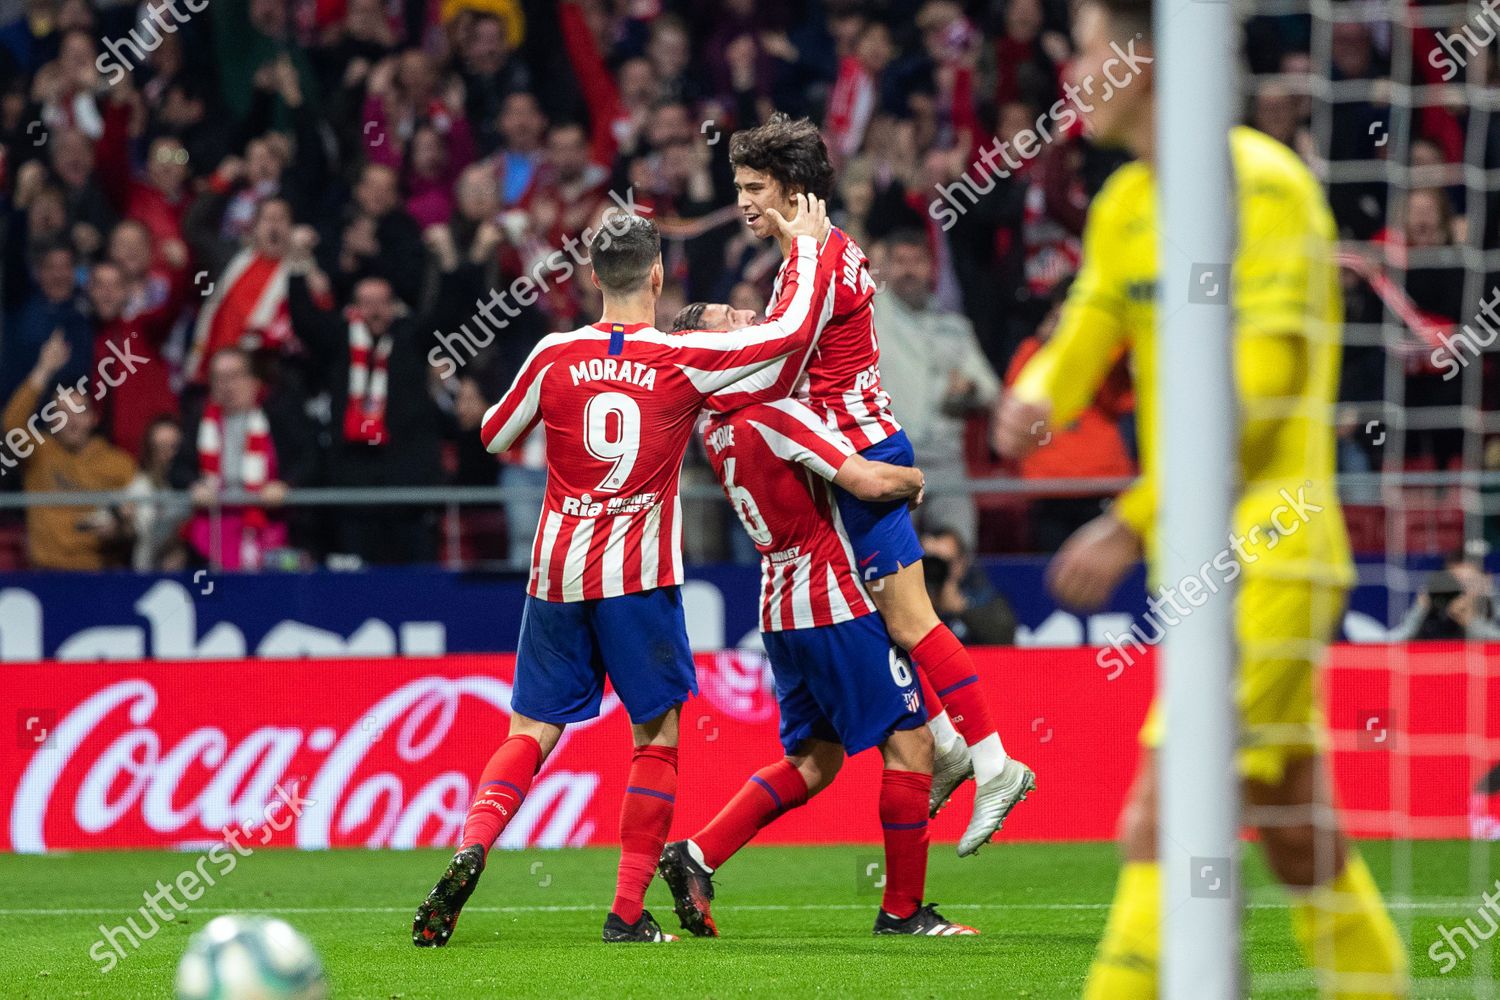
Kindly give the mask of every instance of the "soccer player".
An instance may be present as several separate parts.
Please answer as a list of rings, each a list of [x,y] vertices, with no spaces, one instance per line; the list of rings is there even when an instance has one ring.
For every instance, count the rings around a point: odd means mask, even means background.
[[[1332,415],[1339,379],[1342,303],[1333,253],[1337,230],[1318,182],[1290,149],[1243,126],[1228,136],[1237,191],[1239,245],[1232,268],[1240,482],[1226,582],[1241,577],[1236,606],[1243,787],[1270,869],[1293,893],[1293,928],[1326,997],[1374,999],[1406,996],[1408,980],[1404,950],[1369,871],[1336,828],[1320,827],[1332,813],[1316,693],[1316,666],[1338,622],[1353,568],[1336,492]],[[1090,403],[1122,345],[1129,345],[1138,391],[1143,476],[1107,512],[1074,533],[1049,569],[1052,589],[1067,605],[1090,610],[1106,600],[1144,550],[1151,552],[1156,488],[1154,388],[1162,359],[1156,346],[1157,220],[1152,166],[1156,139],[1151,65],[1087,113],[1092,132],[1102,142],[1126,147],[1139,159],[1114,173],[1089,209],[1082,264],[1053,338],[1024,368],[1001,410],[997,444],[1012,457],[1036,448],[1043,424],[1065,425]],[[1156,822],[1157,772],[1154,754],[1146,753],[1122,820],[1124,863],[1112,911],[1084,991],[1089,1000],[1131,1000],[1156,996],[1162,910]],[[1079,54],[1073,72],[1078,82],[1101,78],[1124,40],[1140,39],[1151,57],[1151,0],[1085,0],[1075,23]],[[1159,745],[1162,720],[1154,709],[1141,735],[1147,748]],[[1305,503],[1305,520],[1287,516],[1286,497]]]
[[[892,638],[916,660],[928,704],[944,707],[932,721],[938,750],[930,809],[933,816],[960,783],[972,774],[976,782],[973,813],[957,848],[960,856],[973,854],[999,830],[1010,810],[1035,787],[1035,777],[1025,764],[1008,757],[992,718],[972,658],[935,612],[926,589],[921,546],[904,503],[869,503],[835,486],[838,523],[852,545],[861,574]],[[914,465],[913,448],[890,411],[888,397],[881,388],[878,346],[871,303],[875,289],[863,252],[844,232],[834,227],[821,251],[835,275],[833,313],[806,351],[753,378],[714,405],[729,408],[785,396],[797,389],[828,426],[846,436],[863,457],[903,465]],[[764,125],[734,133],[729,143],[739,209],[754,236],[777,239],[784,256],[791,249],[773,221],[791,210],[799,193],[826,197],[834,174],[816,125],[777,113]]]
[[[916,679],[905,658],[895,648],[860,581],[854,554],[834,525],[833,484],[869,502],[904,503],[920,496],[924,477],[917,468],[864,460],[847,440],[827,430],[813,412],[797,401],[785,399],[710,418],[702,434],[709,459],[736,513],[762,555],[761,630],[774,675],[785,757],[757,771],[708,825],[688,839],[666,845],[658,869],[671,890],[682,927],[697,936],[718,936],[711,910],[713,873],[775,818],[805,803],[834,780],[845,757],[877,746],[884,762],[878,805],[886,856],[884,895],[873,926],[875,935],[976,935],[975,929],[948,920],[924,902],[933,743]]]
[[[794,249],[779,278],[783,290],[767,323],[731,333],[665,335],[651,326],[664,278],[658,230],[650,220],[622,213],[609,216],[589,241],[593,280],[603,293],[603,315],[598,323],[542,339],[503,398],[486,413],[480,433],[489,452],[504,452],[539,422],[545,425],[548,480],[518,645],[509,734],[484,768],[457,852],[413,920],[413,942],[419,946],[444,946],[484,867],[488,850],[520,807],[537,771],[568,725],[598,716],[606,675],[630,717],[635,747],[620,822],[622,850],[615,898],[602,930],[604,942],[670,941],[642,904],[670,824],[675,794],[680,704],[698,690],[679,593],[682,576],[679,470],[705,397],[806,344],[824,310],[831,274],[818,262],[817,243],[827,227],[825,208],[818,199],[803,199],[793,222],[779,222]]]

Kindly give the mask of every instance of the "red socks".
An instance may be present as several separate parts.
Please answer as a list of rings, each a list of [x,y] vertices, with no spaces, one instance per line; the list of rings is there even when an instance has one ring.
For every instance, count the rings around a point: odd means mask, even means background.
[[[649,745],[635,748],[620,817],[621,849],[616,895],[611,910],[627,923],[633,924],[641,915],[645,893],[654,873],[671,824],[677,784],[678,750],[674,747]]]
[[[921,672],[925,674],[951,721],[969,747],[975,750],[974,757],[976,780],[981,783],[999,772],[1006,759],[973,662],[966,649],[946,626],[940,624],[934,628],[910,651]]]
[[[718,868],[775,818],[807,801],[808,787],[800,771],[787,760],[783,759],[763,768],[750,778],[712,821],[691,839],[702,853],[702,863],[711,870]]]
[[[879,815],[884,834],[886,861],[886,885],[881,906],[886,912],[901,919],[911,916],[921,904],[924,892],[928,853],[928,813],[932,775],[887,769],[883,771],[879,800]]]
[[[532,736],[518,734],[509,736],[493,754],[482,773],[475,799],[468,812],[462,834],[461,847],[479,844],[486,854],[505,827],[514,816],[529,789],[541,759],[540,746]]]

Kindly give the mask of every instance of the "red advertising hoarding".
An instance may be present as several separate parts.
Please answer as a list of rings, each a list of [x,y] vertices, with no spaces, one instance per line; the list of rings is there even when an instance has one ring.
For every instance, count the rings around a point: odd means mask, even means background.
[[[260,843],[308,848],[448,846],[458,835],[478,772],[505,730],[514,657],[507,655],[366,660],[45,663],[0,665],[0,703],[14,724],[13,747],[0,761],[0,850],[29,852],[134,847],[199,847],[222,839],[226,828],[252,829]],[[1500,757],[1500,646],[1429,645],[1336,647],[1326,677],[1337,789],[1357,832],[1373,836],[1459,837],[1490,834],[1489,803],[1473,789]],[[1006,825],[1008,839],[1109,839],[1138,757],[1135,736],[1153,689],[1149,662],[1121,671],[1101,669],[1094,649],[977,650],[976,654],[1007,748],[1036,768],[1040,788]],[[723,652],[698,658],[702,693],[685,708],[675,836],[705,823],[751,772],[778,756],[777,717],[760,656]],[[570,729],[502,839],[503,846],[610,844],[617,841],[617,812],[628,765],[629,725],[619,702],[607,695],[601,719]],[[760,840],[771,843],[875,842],[879,759],[873,751],[857,758],[819,799],[768,827]],[[934,824],[935,839],[956,840],[967,815],[966,790]]]

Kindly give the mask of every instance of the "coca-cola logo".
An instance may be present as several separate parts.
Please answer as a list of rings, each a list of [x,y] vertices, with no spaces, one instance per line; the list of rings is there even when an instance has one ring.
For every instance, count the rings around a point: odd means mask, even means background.
[[[10,842],[14,851],[45,852],[53,840],[109,846],[146,840],[192,846],[216,839],[226,826],[257,823],[279,786],[305,789],[308,806],[273,844],[311,848],[339,846],[404,847],[455,842],[473,795],[472,776],[505,730],[511,685],[489,675],[425,676],[403,681],[362,711],[349,704],[359,693],[302,679],[277,692],[249,682],[233,693],[202,685],[216,675],[204,673],[189,695],[176,684],[135,676],[101,685],[67,710],[32,713],[47,733],[34,747],[17,784],[10,814]],[[504,838],[508,845],[561,846],[585,842],[594,828],[584,817],[599,781],[598,774],[553,770],[540,776]],[[171,709],[161,689],[172,689]],[[319,691],[316,699],[297,692]]]

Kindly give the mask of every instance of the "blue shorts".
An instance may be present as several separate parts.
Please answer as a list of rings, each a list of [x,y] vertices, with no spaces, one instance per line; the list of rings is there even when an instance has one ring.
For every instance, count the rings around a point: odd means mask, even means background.
[[[854,551],[862,578],[866,581],[880,579],[922,559],[923,552],[905,501],[870,502],[862,500],[835,485],[834,492],[841,526]],[[899,432],[863,450],[860,455],[868,460],[908,467],[915,465],[914,451],[905,432]]]
[[[795,754],[804,740],[813,738],[842,744],[849,756],[883,743],[892,732],[916,728],[928,719],[911,665],[895,648],[878,614],[869,614],[836,625],[762,633],[772,668],[781,717],[780,738],[787,755]]]
[[[680,589],[675,586],[604,599],[562,603],[526,597],[518,645],[512,700],[512,711],[539,721],[561,725],[588,720],[599,716],[606,675],[633,723],[647,723],[698,692],[694,663],[688,643]]]

